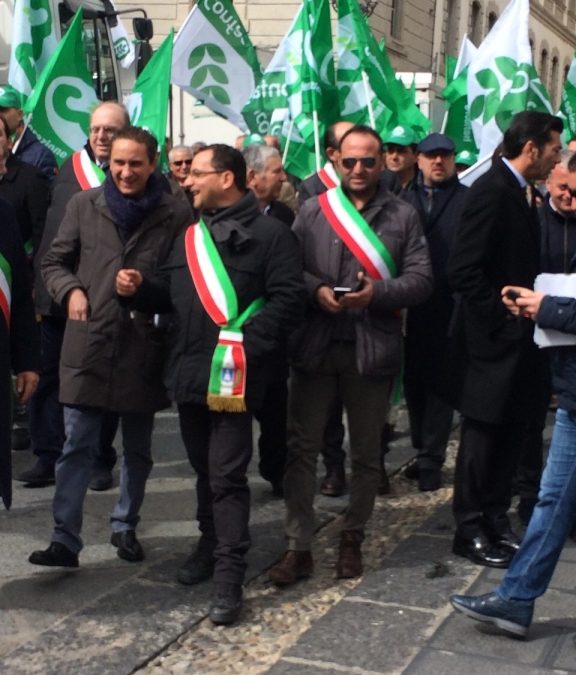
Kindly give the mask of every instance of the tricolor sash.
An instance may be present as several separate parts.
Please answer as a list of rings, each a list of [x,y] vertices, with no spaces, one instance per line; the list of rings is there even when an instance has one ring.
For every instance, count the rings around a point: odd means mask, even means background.
[[[10,327],[11,307],[12,270],[9,263],[4,256],[0,253],[0,310],[4,317],[7,326]]]
[[[238,302],[236,293],[216,246],[204,221],[200,219],[198,223],[190,225],[185,235],[185,248],[187,261],[194,285],[204,308],[214,323],[221,327],[211,365],[207,396],[207,403],[210,410],[222,412],[246,412],[245,395],[247,366],[243,342],[242,324],[264,305],[264,298],[257,298],[242,313],[238,315]]]
[[[392,256],[384,244],[343,192],[342,187],[338,186],[327,191],[319,196],[319,203],[322,211],[331,226],[370,277],[375,280],[391,279],[397,277],[397,268]]]
[[[72,163],[75,176],[82,190],[98,187],[105,181],[105,172],[92,161],[85,148],[81,151],[77,152],[72,155]]]
[[[336,187],[340,185],[340,178],[331,162],[326,162],[326,164],[316,173],[325,187],[329,189]]]

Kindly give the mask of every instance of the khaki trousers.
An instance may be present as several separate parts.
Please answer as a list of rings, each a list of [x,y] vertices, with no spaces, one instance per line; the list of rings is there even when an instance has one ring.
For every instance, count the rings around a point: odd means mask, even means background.
[[[343,529],[362,532],[372,512],[380,476],[380,450],[382,429],[386,420],[393,378],[374,378],[359,375],[355,362],[355,343],[331,343],[318,370],[312,374],[292,370],[290,386],[288,425],[288,456],[284,482],[284,488],[287,511],[286,528],[289,550],[309,550],[315,529],[314,504],[317,458],[322,446],[325,427],[337,400],[341,400],[347,413],[350,444],[351,474],[349,504],[345,516]]]

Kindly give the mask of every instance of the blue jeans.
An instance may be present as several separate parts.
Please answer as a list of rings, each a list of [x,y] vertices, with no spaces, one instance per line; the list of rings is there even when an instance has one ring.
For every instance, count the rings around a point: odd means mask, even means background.
[[[66,438],[62,453],[56,464],[56,487],[53,502],[53,511],[55,526],[52,541],[58,542],[78,553],[84,546],[80,534],[83,516],[83,506],[95,458],[98,452],[102,427],[107,413],[99,409],[86,407],[80,408],[64,406],[64,415]],[[122,427],[124,453],[122,462],[119,499],[111,515],[112,531],[134,530],[139,521],[139,511],[144,498],[146,482],[153,465],[151,454],[151,441],[154,413],[129,413],[120,416]]]
[[[514,600],[533,604],[534,600],[546,591],[552,576],[566,539],[574,524],[574,515],[576,511],[576,414],[558,408],[548,460],[541,480],[538,502],[535,508],[519,550],[515,555],[507,572],[496,592],[504,600]]]

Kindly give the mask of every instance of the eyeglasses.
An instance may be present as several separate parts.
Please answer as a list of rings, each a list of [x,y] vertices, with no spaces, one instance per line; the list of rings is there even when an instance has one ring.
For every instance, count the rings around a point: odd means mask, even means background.
[[[177,167],[181,167],[184,163],[187,167],[191,165],[193,160],[191,159],[187,159],[183,160],[175,160],[171,162]]]
[[[365,169],[371,169],[375,167],[377,161],[375,157],[363,157],[359,158],[351,157],[346,157],[341,159],[342,166],[347,169],[353,169],[359,161]]]
[[[103,132],[106,136],[111,136],[115,135],[118,131],[118,129],[113,127],[105,126],[91,126],[89,130],[91,134],[96,135],[100,132]]]
[[[206,175],[215,174],[220,174],[226,172],[223,170],[217,170],[205,171],[194,169],[192,169],[189,174],[191,176],[195,178],[198,178]]]

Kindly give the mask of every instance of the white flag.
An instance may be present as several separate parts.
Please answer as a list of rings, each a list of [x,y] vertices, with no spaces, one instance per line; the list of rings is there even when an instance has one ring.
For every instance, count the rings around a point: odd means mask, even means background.
[[[492,153],[502,139],[504,128],[511,117],[510,113],[514,108],[518,112],[526,107],[520,103],[528,97],[531,78],[527,76],[532,68],[532,57],[528,34],[529,0],[511,0],[485,39],[479,47],[468,68],[468,101],[473,133],[481,157]],[[502,110],[507,112],[499,117]]]
[[[8,81],[16,91],[26,98],[32,90],[40,73],[49,60],[57,45],[54,21],[49,0],[15,0],[13,20],[12,49],[10,59]]]
[[[219,0],[215,2],[199,0],[188,16],[175,39],[172,70],[172,83],[179,86],[200,100],[213,111],[225,117],[238,127],[247,129],[241,111],[259,82],[261,71],[254,48],[230,0]]]
[[[119,17],[117,17],[117,24],[110,29],[115,55],[117,60],[124,69],[130,68],[135,58],[135,51],[133,42],[130,39],[123,23]],[[115,8],[113,1],[111,5]]]

